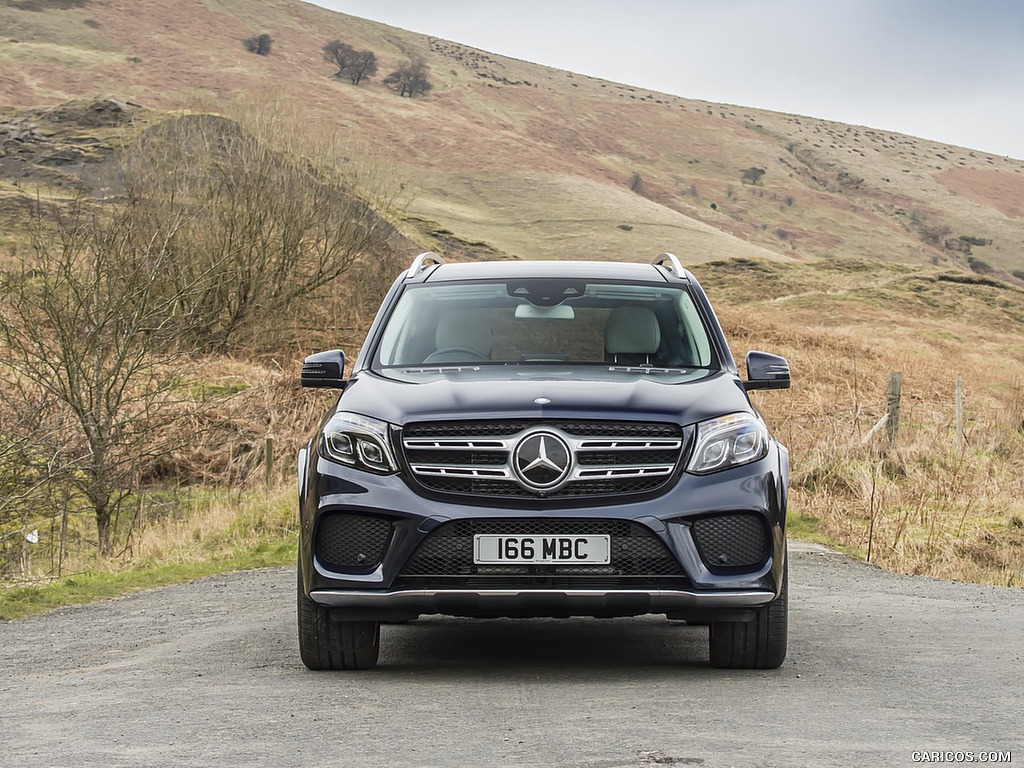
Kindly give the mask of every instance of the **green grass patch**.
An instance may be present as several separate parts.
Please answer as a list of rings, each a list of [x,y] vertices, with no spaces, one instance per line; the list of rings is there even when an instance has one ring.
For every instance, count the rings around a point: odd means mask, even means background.
[[[929,338],[958,343],[963,343],[961,337],[949,331],[938,328],[927,328],[916,331],[921,335]]]
[[[174,381],[174,387],[194,400],[205,401],[212,399],[229,398],[251,389],[251,384],[241,381],[229,381],[216,383],[185,378],[179,378]]]
[[[245,551],[240,551],[231,557],[202,562],[131,566],[119,572],[87,572],[75,574],[44,584],[9,588],[0,592],[0,620],[12,620],[39,614],[59,608],[119,597],[142,590],[184,583],[208,576],[236,571],[294,564],[296,541],[290,536],[286,539],[262,542]]]
[[[791,510],[787,514],[786,528],[788,537],[815,541],[818,543],[829,544],[831,543],[823,540],[819,533],[819,518]]]

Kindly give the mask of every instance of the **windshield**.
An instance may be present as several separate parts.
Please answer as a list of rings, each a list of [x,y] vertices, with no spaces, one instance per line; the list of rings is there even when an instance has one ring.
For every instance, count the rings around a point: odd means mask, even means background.
[[[711,344],[697,308],[685,287],[546,279],[493,282],[464,282],[410,286],[404,291],[383,332],[374,360],[374,368],[451,368],[490,365],[571,365],[653,370],[708,369],[714,364]]]

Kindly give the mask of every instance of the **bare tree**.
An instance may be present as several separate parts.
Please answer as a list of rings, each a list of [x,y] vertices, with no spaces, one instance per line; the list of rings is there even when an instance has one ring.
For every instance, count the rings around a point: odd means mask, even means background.
[[[347,69],[348,75],[352,83],[358,85],[364,78],[373,76],[377,71],[377,62],[375,54],[369,50],[357,51],[351,65]]]
[[[751,168],[744,169],[741,175],[741,181],[744,185],[748,183],[755,185],[759,184],[766,172],[766,170],[758,167],[749,167]]]
[[[264,56],[270,56],[272,44],[272,39],[270,35],[266,33],[244,39],[243,44],[248,52]]]
[[[252,343],[271,324],[278,333],[301,302],[337,288],[332,286],[369,254],[385,251],[396,231],[386,216],[394,199],[359,184],[358,178],[345,177],[329,157],[313,151],[316,162],[272,146],[275,125],[251,125],[251,131],[223,118],[192,116],[170,120],[145,135],[130,156],[127,173],[134,186],[133,196],[148,201],[151,212],[147,225],[154,233],[162,228],[161,211],[183,205],[191,212],[167,247],[170,255],[164,274],[166,296],[181,301],[176,313],[200,351],[227,352]]]
[[[383,82],[398,92],[400,96],[413,97],[418,94],[425,94],[431,90],[433,86],[428,79],[429,70],[424,61],[418,59],[411,61],[403,61],[398,68],[386,77]]]
[[[334,77],[343,77],[347,68],[355,54],[354,47],[339,40],[334,40],[325,43],[322,49],[324,60],[330,62],[339,68]]]
[[[245,130],[230,119],[199,115],[174,118],[146,131],[125,153],[119,175],[125,184],[116,202],[100,204],[80,196],[72,200],[33,201],[31,247],[18,249],[15,270],[0,274],[0,404],[5,431],[0,433],[0,492],[14,499],[39,491],[39,473],[72,510],[88,510],[95,519],[98,551],[109,556],[117,543],[119,515],[173,450],[197,436],[188,432],[198,406],[189,378],[191,353],[281,349],[282,342],[309,335],[311,325],[336,339],[365,297],[382,289],[378,271],[390,259],[390,239],[399,236],[387,217],[395,198],[347,156],[360,153],[316,142],[277,123],[280,110],[256,110]],[[12,517],[15,508],[0,502],[0,547],[27,523]],[[13,413],[38,414],[38,429],[28,420],[15,431]]]
[[[51,466],[54,476],[75,490],[95,516],[98,551],[103,555],[112,555],[114,539],[113,523],[126,497],[137,488],[141,465],[166,448],[175,416],[173,391],[180,386],[178,324],[174,311],[183,297],[165,295],[161,276],[169,265],[171,251],[168,246],[185,221],[181,211],[164,210],[164,227],[158,232],[143,234],[132,204],[108,213],[94,214],[81,196],[68,204],[36,202],[33,218],[33,242],[0,299],[0,341],[5,352],[0,364],[6,373],[6,389],[15,391],[23,402],[39,403],[44,417],[54,419],[62,428],[31,434],[34,457],[61,457]],[[30,472],[33,461],[20,464]]]
[[[335,77],[350,79],[353,84],[358,84],[365,78],[374,75],[377,71],[377,64],[376,55],[370,50],[357,50],[352,46],[339,40],[334,40],[325,43],[322,49],[324,59],[338,67]]]
[[[31,551],[39,539],[38,528],[51,512],[48,500],[51,479],[57,474],[56,468],[63,459],[59,451],[51,455],[38,450],[39,437],[43,430],[43,402],[26,402],[16,396],[6,381],[0,384],[0,419],[5,427],[0,432],[0,580],[18,572],[27,577],[30,567]]]

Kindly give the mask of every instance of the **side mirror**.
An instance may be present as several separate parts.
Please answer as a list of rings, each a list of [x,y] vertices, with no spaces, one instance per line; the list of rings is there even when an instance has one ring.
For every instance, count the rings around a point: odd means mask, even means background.
[[[345,357],[341,350],[333,350],[310,355],[304,361],[300,377],[301,387],[344,389],[346,382],[343,377]]]
[[[791,382],[789,364],[785,358],[764,352],[756,351],[751,351],[746,355],[747,379],[743,387],[748,391],[762,389],[785,389],[790,387]]]

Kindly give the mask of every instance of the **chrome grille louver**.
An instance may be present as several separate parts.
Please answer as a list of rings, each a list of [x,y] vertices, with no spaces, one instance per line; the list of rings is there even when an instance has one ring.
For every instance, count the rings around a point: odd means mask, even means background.
[[[569,420],[425,422],[406,425],[401,439],[404,455],[415,482],[425,490],[450,495],[482,495],[505,498],[566,499],[648,493],[659,490],[675,475],[681,458],[689,447],[690,431],[672,423]],[[532,488],[515,466],[515,451],[524,438],[542,432],[559,439],[567,446],[570,464],[563,481],[551,489]]]

